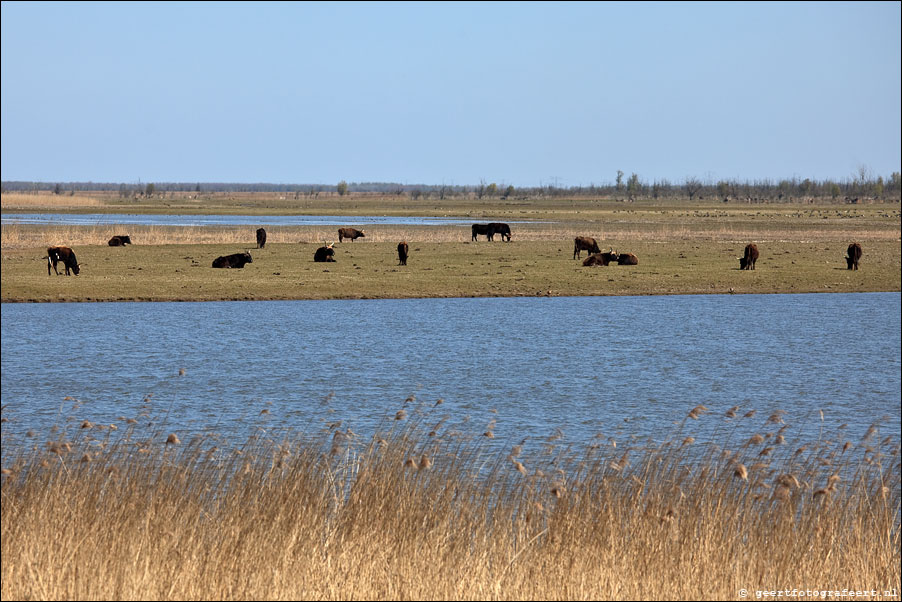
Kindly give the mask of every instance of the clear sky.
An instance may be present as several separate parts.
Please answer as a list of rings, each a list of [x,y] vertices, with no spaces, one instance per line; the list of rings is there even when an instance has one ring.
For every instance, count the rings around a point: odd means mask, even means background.
[[[2,179],[43,181],[296,183],[383,182],[468,185],[480,183],[573,186],[614,182],[617,170],[638,174],[643,181],[699,179],[850,179],[864,166],[874,177],[901,170],[900,2],[707,3],[263,3],[52,3],[3,1],[2,6]]]

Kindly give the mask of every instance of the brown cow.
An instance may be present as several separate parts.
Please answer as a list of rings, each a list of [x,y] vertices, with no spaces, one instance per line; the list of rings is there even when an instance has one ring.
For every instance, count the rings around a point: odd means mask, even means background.
[[[601,252],[594,238],[578,236],[574,240],[574,259],[578,259],[580,256],[581,250],[586,250],[591,254],[596,254]]]
[[[745,248],[743,257],[739,258],[740,264],[740,270],[755,270],[755,263],[759,256],[759,252],[757,247],[754,243],[750,243]]]
[[[617,259],[618,265],[638,265],[639,262],[637,256],[631,253],[623,253],[619,254]]]
[[[402,265],[406,266],[407,262],[409,248],[407,242],[403,241],[398,244],[397,248],[399,259],[399,264],[397,265]]]
[[[266,239],[267,237],[265,229],[262,227],[256,230],[256,234],[257,248],[261,249],[265,247]]]
[[[338,229],[339,242],[342,242],[343,238],[348,238],[352,240],[352,242],[359,237],[365,237],[364,232],[348,227],[344,227]]]
[[[862,255],[862,249],[859,243],[854,242],[849,245],[845,258],[847,262],[847,270],[859,270],[859,262]]]
[[[70,270],[77,276],[80,271],[80,267],[74,253],[71,248],[62,246],[56,246],[47,248],[48,276],[50,276],[51,264],[56,275],[60,275],[57,268],[58,261],[63,261],[65,268],[65,275],[70,276]]]
[[[608,266],[613,261],[617,261],[619,256],[611,248],[611,252],[595,253],[591,255],[583,262],[583,266]]]
[[[335,262],[334,255],[334,250],[331,245],[324,246],[317,249],[314,256],[314,262]]]
[[[116,235],[111,238],[108,242],[108,246],[123,246],[128,244],[132,244],[132,242],[129,235]]]

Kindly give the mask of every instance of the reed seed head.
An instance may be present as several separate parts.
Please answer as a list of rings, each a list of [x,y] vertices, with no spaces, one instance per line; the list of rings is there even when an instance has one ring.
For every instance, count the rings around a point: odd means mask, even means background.
[[[703,405],[698,405],[689,412],[688,417],[692,419],[697,420],[700,415],[708,411],[708,409]]]

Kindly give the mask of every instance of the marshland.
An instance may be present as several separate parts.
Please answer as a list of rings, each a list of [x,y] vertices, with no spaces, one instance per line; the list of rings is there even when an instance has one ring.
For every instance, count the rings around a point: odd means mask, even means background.
[[[5,223],[2,229],[2,301],[11,301],[230,300],[524,296],[843,292],[899,291],[902,287],[900,248],[900,211],[898,201],[864,204],[754,203],[675,200],[626,202],[600,198],[515,198],[482,202],[470,196],[446,199],[372,196],[283,198],[265,193],[192,195],[132,200],[96,193],[62,196],[6,193],[2,198],[5,221],[20,213],[46,212],[75,214],[192,215],[257,216],[258,224],[221,227],[99,224],[79,225]],[[369,225],[361,227],[368,236],[353,243],[336,244],[336,262],[326,269],[311,260],[317,247],[337,240],[337,226],[356,224],[354,216],[409,217],[511,222],[512,242],[472,241],[469,225]],[[593,236],[602,248],[637,254],[640,265],[586,268],[573,258],[574,236]],[[346,223],[312,226],[267,226],[267,248],[255,250],[255,228],[266,223],[266,215],[341,215]],[[57,244],[72,247],[85,269],[77,279],[46,278],[46,248]],[[255,261],[238,274],[208,269],[215,257],[250,249]],[[748,242],[755,242],[762,253],[755,273],[739,271],[737,258]],[[863,246],[862,272],[847,272],[844,256],[849,243],[856,241]],[[411,245],[408,266],[399,270],[395,246],[403,239]],[[135,244],[125,248],[106,247],[111,236],[128,233]]]
[[[2,236],[2,301],[154,301],[150,302],[3,304],[2,586],[4,599],[736,599],[778,589],[877,590],[876,599],[896,599],[900,588],[899,365],[900,215],[898,203],[859,205],[816,204],[628,203],[594,199],[518,200],[485,207],[465,198],[440,208],[410,199],[306,199],[296,213],[348,216],[403,215],[511,222],[513,242],[471,242],[468,226],[366,225],[367,239],[336,245],[336,264],[313,264],[313,250],[337,237],[329,226],[269,226],[266,249],[253,249],[254,227],[3,225]],[[121,213],[123,201],[80,195],[44,202],[4,194],[4,218],[18,211]],[[574,235],[594,235],[602,247],[637,254],[640,265],[585,268],[572,255]],[[249,196],[210,202],[209,215],[289,214],[282,199]],[[46,247],[71,245],[84,267],[79,277],[47,276]],[[211,270],[213,258],[249,248],[255,260],[242,270]],[[130,207],[137,214],[184,212],[192,198]],[[751,240],[762,250],[756,271],[740,272],[736,258]],[[853,239],[864,246],[861,271],[847,271],[842,254]],[[408,266],[398,266],[395,246],[403,238],[411,244]],[[134,246],[107,247],[110,236],[128,233]]]
[[[417,406],[387,416],[381,428],[368,437],[334,424],[312,433],[270,435],[264,428],[243,442],[169,432],[178,426],[130,418],[115,424],[71,423],[50,434],[32,435],[33,444],[4,451],[2,526],[2,591],[7,599],[603,599],[741,599],[771,590],[816,589],[815,598],[848,598],[848,591],[873,591],[869,599],[897,599],[900,579],[898,428],[889,437],[876,425],[854,438],[841,428],[828,427],[814,440],[795,438],[780,412],[756,418],[743,407],[715,413],[703,405],[681,409],[682,418],[661,441],[641,443],[608,439],[574,447],[560,444],[556,432],[537,440],[507,442],[499,450],[488,450],[486,432],[455,429],[440,409]],[[716,423],[715,439],[695,438],[695,424]],[[739,434],[742,422],[758,430],[751,437]]]

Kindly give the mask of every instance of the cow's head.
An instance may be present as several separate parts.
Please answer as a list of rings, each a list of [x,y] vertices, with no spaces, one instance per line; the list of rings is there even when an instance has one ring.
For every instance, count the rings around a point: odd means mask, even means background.
[[[738,259],[740,263],[740,269],[742,270],[746,269],[747,263],[747,261],[745,257],[739,257]]]

